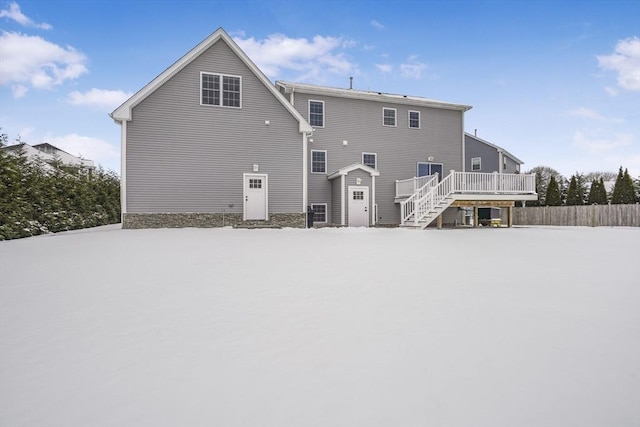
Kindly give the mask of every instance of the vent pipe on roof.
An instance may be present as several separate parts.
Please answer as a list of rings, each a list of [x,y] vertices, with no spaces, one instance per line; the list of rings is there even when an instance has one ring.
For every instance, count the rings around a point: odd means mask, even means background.
[[[351,77],[353,76],[349,77],[350,81],[350,85],[349,89],[352,90],[353,88],[353,77]]]
[[[477,137],[477,129],[478,128],[474,129],[474,137]]]

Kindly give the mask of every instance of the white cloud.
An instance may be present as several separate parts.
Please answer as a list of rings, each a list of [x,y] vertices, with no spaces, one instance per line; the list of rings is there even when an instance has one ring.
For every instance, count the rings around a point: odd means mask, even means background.
[[[573,146],[580,148],[585,149],[591,153],[607,153],[622,147],[630,146],[633,142],[633,135],[625,133],[616,133],[609,138],[605,137],[587,136],[581,131],[575,131],[573,139]]]
[[[394,67],[390,64],[386,63],[382,64],[377,64],[375,65],[378,70],[384,73],[391,73],[393,68]]]
[[[86,159],[92,160],[97,164],[99,164],[108,169],[119,171],[120,151],[119,146],[110,143],[100,139],[91,137],[83,136],[73,133],[67,135],[55,137],[49,136],[44,138],[42,142],[47,142],[73,155],[81,156]]]
[[[618,75],[617,83],[620,88],[632,91],[640,91],[640,39],[637,37],[631,37],[626,39],[618,41],[613,54],[609,55],[597,56],[599,66],[605,69],[616,71]]]
[[[594,110],[583,107],[581,107],[574,110],[567,111],[570,116],[597,121],[617,123],[621,123],[625,121],[619,118],[607,117]]]
[[[370,23],[375,29],[380,30],[384,30],[385,28],[385,26],[379,22],[375,20],[372,20]]]
[[[422,73],[427,67],[427,65],[416,60],[416,57],[410,57],[407,63],[400,64],[401,73],[403,77],[407,78],[418,79],[422,77]]]
[[[54,86],[62,83],[66,80],[72,80],[77,78],[88,71],[85,65],[87,58],[71,46],[62,47],[36,36],[30,36],[12,32],[3,32],[0,38],[0,56],[2,60],[0,64],[0,85],[13,84],[14,97],[23,96],[26,92],[28,84],[37,89],[50,89]]]
[[[619,92],[617,89],[609,87],[605,87],[604,89],[607,93],[609,95],[613,97],[617,96]]]
[[[98,107],[112,110],[116,108],[133,95],[132,94],[121,90],[106,90],[93,88],[84,93],[77,91],[71,92],[68,96],[68,102],[73,105]]]
[[[344,52],[338,51],[354,44],[350,41],[337,37],[325,37],[317,35],[311,40],[303,38],[290,38],[282,34],[273,34],[262,40],[257,40],[252,37],[247,39],[233,38],[236,42],[266,75],[272,78],[280,75],[283,70],[293,71],[297,73],[296,79],[321,82],[325,73],[346,74],[354,72],[357,67],[346,58]]]
[[[44,23],[37,23],[32,20],[22,13],[19,6],[16,2],[9,3],[9,8],[7,9],[0,10],[0,18],[5,17],[13,20],[22,25],[26,27],[38,28],[40,29],[49,30],[53,28],[50,24]]]

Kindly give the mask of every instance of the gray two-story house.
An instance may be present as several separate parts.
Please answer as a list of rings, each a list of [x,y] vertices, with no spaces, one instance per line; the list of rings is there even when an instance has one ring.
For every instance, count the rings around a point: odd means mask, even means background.
[[[520,173],[523,162],[504,148],[500,147],[469,133],[465,133],[464,137],[465,141],[465,170],[472,172],[487,172],[510,173]]]
[[[312,208],[316,222],[347,226],[369,226],[377,224],[397,224],[424,228],[434,220],[455,223],[459,207],[475,205],[477,200],[498,198],[511,206],[514,200],[529,200],[536,196],[533,177],[489,176],[465,173],[464,112],[472,107],[416,97],[285,82],[271,82],[222,28],[218,29],[115,110],[110,116],[121,126],[123,228],[151,227],[249,225],[305,226],[308,208]]]

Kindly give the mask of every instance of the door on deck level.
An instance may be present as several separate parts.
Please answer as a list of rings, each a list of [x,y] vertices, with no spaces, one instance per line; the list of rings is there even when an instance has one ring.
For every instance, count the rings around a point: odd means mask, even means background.
[[[439,177],[439,181],[443,179],[443,163],[417,162],[417,177],[432,175],[438,173]]]

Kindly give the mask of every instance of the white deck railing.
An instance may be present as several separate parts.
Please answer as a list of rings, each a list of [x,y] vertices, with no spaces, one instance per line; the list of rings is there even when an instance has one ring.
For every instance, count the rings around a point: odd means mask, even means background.
[[[426,175],[428,176],[416,177],[412,178],[403,180],[396,180],[396,198],[403,197],[408,197],[414,194],[418,190],[425,185],[428,181],[432,179],[433,175]]]
[[[449,175],[438,183],[437,178],[430,180],[410,197],[401,203],[401,223],[405,224],[411,217],[416,226],[445,199],[453,194],[473,194],[500,195],[535,194],[535,174],[510,174],[461,172],[451,171]]]
[[[432,191],[432,189],[438,185],[438,174],[436,174],[424,177],[414,178],[414,183],[421,178],[427,178],[422,185],[408,198],[400,203],[401,207],[401,223],[405,223],[415,212],[416,201],[423,197],[426,194]],[[396,181],[396,189],[397,185],[398,181]],[[404,181],[410,181],[409,179]]]

